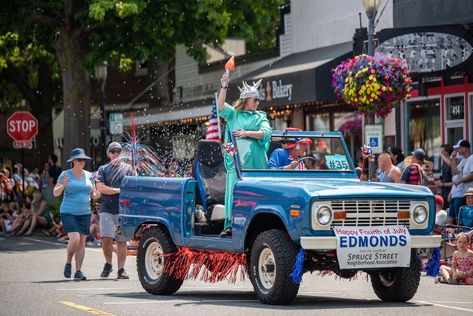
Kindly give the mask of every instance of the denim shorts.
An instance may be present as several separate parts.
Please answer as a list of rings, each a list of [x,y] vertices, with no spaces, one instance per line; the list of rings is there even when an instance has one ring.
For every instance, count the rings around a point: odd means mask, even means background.
[[[99,213],[100,219],[100,233],[102,237],[116,238],[114,239],[118,242],[120,242],[127,241],[124,235],[120,232],[119,227],[119,215],[117,214],[112,214],[104,212],[100,212],[102,213]]]
[[[76,215],[67,213],[62,213],[60,214],[62,223],[63,224],[65,233],[78,232],[82,235],[89,235],[90,222],[91,214],[80,215]]]

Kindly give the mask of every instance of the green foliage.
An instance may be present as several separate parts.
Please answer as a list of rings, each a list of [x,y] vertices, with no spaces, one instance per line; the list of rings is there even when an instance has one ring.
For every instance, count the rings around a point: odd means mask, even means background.
[[[81,43],[81,49],[75,56],[89,73],[93,73],[95,66],[106,60],[117,65],[123,71],[131,69],[135,60],[153,59],[158,63],[165,63],[174,58],[176,44],[185,44],[190,55],[201,62],[205,61],[207,56],[202,44],[220,45],[227,36],[239,36],[247,39],[247,47],[250,52],[272,47],[275,41],[275,27],[279,21],[279,7],[285,0],[267,0],[263,1],[241,0],[237,1],[223,0],[90,0],[12,0],[3,3],[0,17],[0,110],[7,104],[16,104],[19,93],[15,94],[8,86],[12,84],[5,81],[2,72],[9,64],[19,68],[27,77],[32,88],[38,77],[37,66],[40,60],[46,60],[55,68],[54,77],[60,78],[58,63],[61,52],[56,48],[60,32],[72,28],[76,37],[69,39]]]

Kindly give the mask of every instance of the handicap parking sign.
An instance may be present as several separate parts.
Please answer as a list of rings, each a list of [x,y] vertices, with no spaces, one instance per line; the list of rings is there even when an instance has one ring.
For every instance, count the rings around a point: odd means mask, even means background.
[[[370,137],[369,139],[369,143],[371,147],[378,147],[379,139],[378,137]]]
[[[374,154],[378,154],[382,153],[383,147],[383,126],[378,124],[376,125],[365,125],[364,135],[365,143],[366,144],[373,148],[372,149]]]

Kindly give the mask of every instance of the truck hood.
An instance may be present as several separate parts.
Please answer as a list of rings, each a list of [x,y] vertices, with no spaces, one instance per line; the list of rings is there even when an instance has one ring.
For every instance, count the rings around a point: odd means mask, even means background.
[[[326,198],[333,198],[337,199],[344,198],[371,198],[402,197],[406,198],[413,197],[417,198],[422,197],[432,196],[432,192],[427,187],[421,186],[402,184],[371,182],[361,182],[357,179],[353,179],[317,178],[318,179],[310,178],[278,178],[277,180],[273,178],[258,179],[259,185],[266,188],[272,184],[278,186],[280,185],[298,187],[305,190],[313,197]]]

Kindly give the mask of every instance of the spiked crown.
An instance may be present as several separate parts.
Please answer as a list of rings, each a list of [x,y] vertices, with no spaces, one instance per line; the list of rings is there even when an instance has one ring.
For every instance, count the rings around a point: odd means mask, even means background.
[[[248,85],[245,81],[242,81],[243,85],[243,88],[238,87],[240,91],[240,99],[244,99],[252,97],[258,97],[259,99],[260,95],[258,89],[259,86],[262,80],[262,78],[255,83],[254,81],[252,86]]]

